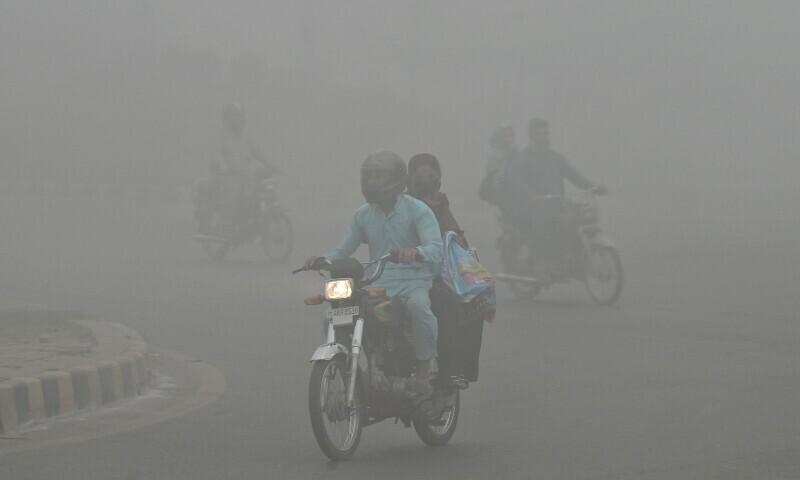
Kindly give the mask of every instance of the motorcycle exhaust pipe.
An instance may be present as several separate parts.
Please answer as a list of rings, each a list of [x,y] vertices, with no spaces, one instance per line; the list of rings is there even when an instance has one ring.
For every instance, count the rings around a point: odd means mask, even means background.
[[[503,273],[499,273],[494,275],[495,279],[503,281],[524,283],[531,284],[537,284],[541,282],[533,277],[523,276]]]

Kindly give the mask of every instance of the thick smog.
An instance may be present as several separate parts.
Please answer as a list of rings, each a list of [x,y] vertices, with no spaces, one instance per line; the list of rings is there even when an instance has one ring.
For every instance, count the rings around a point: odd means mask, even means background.
[[[248,1],[174,0],[38,2],[6,0],[0,6],[0,385],[0,478],[390,478],[799,478],[800,225],[791,210],[800,200],[800,32],[800,3],[785,1],[576,2],[511,0],[498,2]]]

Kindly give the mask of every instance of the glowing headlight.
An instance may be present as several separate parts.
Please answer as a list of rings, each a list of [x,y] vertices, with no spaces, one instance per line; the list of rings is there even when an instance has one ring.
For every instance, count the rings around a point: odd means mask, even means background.
[[[326,300],[341,300],[351,298],[353,291],[353,283],[352,279],[337,279],[326,282],[324,290]]]

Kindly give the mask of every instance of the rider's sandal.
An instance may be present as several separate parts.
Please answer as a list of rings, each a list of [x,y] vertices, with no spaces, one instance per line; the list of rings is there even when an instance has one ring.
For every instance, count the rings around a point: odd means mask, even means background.
[[[455,376],[450,376],[448,379],[451,386],[458,389],[463,390],[469,388],[469,383],[464,376],[457,375]]]

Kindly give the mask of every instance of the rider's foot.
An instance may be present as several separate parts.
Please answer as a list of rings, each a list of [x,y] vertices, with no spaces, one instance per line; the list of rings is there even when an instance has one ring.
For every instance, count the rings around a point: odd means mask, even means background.
[[[450,385],[456,388],[461,390],[469,388],[469,382],[461,375],[454,375],[447,378]]]
[[[430,384],[414,379],[409,379],[405,384],[403,393],[406,399],[421,401],[430,397],[434,391]]]

